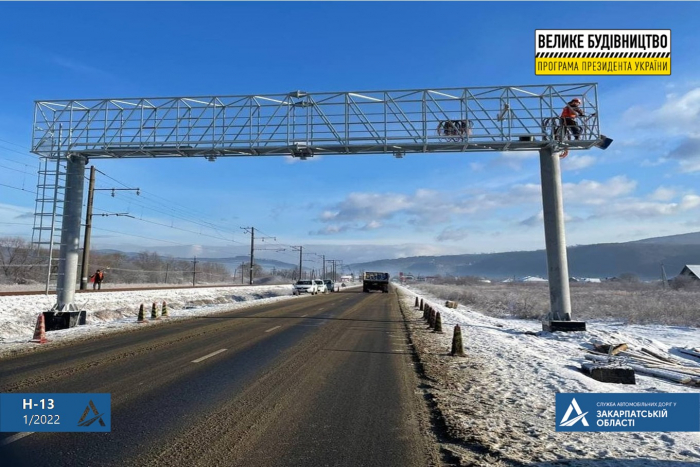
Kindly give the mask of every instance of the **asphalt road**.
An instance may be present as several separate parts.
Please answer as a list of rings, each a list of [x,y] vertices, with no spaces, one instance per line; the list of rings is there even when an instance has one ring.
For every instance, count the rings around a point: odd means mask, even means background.
[[[429,433],[429,415],[420,394],[406,333],[395,294],[363,294],[358,290],[308,297],[156,326],[144,325],[132,331],[0,361],[0,392],[27,393],[111,393],[111,433],[34,433],[20,438],[13,433],[0,433],[0,467],[9,466],[274,466],[423,467],[440,464],[438,448]]]

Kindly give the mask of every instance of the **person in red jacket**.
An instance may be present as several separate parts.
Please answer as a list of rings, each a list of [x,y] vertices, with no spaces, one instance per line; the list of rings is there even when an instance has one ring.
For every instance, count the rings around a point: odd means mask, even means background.
[[[580,107],[582,101],[578,98],[574,98],[565,106],[561,114],[561,116],[567,129],[573,135],[575,140],[579,140],[582,130],[580,126],[578,125],[576,119],[580,116],[582,117],[586,115]]]
[[[104,273],[100,270],[98,269],[95,274],[93,274],[90,278],[90,279],[93,283],[93,290],[98,289],[96,290],[101,290],[101,284],[104,279]]]

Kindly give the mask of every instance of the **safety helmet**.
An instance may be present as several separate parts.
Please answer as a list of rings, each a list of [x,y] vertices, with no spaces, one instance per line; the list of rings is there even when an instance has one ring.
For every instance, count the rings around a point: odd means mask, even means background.
[[[570,103],[576,103],[581,104],[581,100],[579,98],[575,98],[571,100]]]

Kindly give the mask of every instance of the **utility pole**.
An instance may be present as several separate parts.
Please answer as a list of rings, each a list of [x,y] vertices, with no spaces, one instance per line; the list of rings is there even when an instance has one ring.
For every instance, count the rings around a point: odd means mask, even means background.
[[[84,290],[87,288],[88,276],[88,270],[89,254],[91,234],[94,191],[95,177],[95,168],[93,164],[90,169],[90,173],[88,193],[85,230],[81,268],[80,290]]]
[[[336,263],[340,262],[340,260],[326,260],[332,265],[331,268],[331,273],[332,279],[333,281],[337,281]]]
[[[253,285],[254,265],[254,234],[255,230],[252,226],[250,230],[251,236],[251,243],[250,258],[250,262],[249,267],[250,265],[249,276],[249,285]]]
[[[94,165],[90,167],[90,173],[88,193],[84,238],[82,258],[80,281],[80,290],[87,289],[90,245],[94,198],[94,191],[111,191],[114,198],[116,191],[136,191],[137,195],[141,194],[139,188],[119,188],[97,189],[94,187],[95,183],[95,175],[96,169]],[[133,217],[126,213],[108,213],[99,215],[104,216],[118,216]]]
[[[194,287],[196,283],[196,263],[197,265],[196,255],[193,260],[193,279],[192,286]]]
[[[251,235],[250,263],[249,284],[251,285],[253,284],[254,268],[254,255],[255,227],[239,227],[246,233],[250,233]],[[259,237],[260,240],[264,241],[267,239],[271,239],[276,240],[276,237]],[[283,249],[278,251],[284,251]]]
[[[250,233],[251,235],[250,259],[249,266],[249,285],[253,284],[253,274],[254,260],[254,237],[255,227],[239,227],[246,233]]]
[[[299,259],[299,276],[297,280],[301,280],[302,278],[302,271],[303,257],[302,259],[303,251],[303,246],[291,246],[292,250],[299,251],[300,254]]]
[[[662,263],[661,262],[662,281],[662,288],[665,289],[668,287],[668,281],[667,276],[665,270],[664,264]]]

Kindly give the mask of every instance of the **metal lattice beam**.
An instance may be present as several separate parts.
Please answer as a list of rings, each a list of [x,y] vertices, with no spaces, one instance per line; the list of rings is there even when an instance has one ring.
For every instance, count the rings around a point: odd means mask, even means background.
[[[548,146],[587,150],[601,141],[597,115],[585,123],[581,141],[555,142],[545,119],[558,116],[565,105],[574,97],[583,98],[585,113],[598,115],[597,84],[581,84],[510,86],[382,91],[311,93],[296,91],[288,94],[157,98],[87,99],[75,100],[35,101],[32,153],[54,159],[57,146],[64,153],[101,158],[200,157],[288,155],[304,158],[320,155],[392,153],[398,156],[409,153],[536,150]],[[464,122],[461,129],[447,134],[442,127],[445,121]],[[63,128],[61,141],[57,140],[59,127]]]

